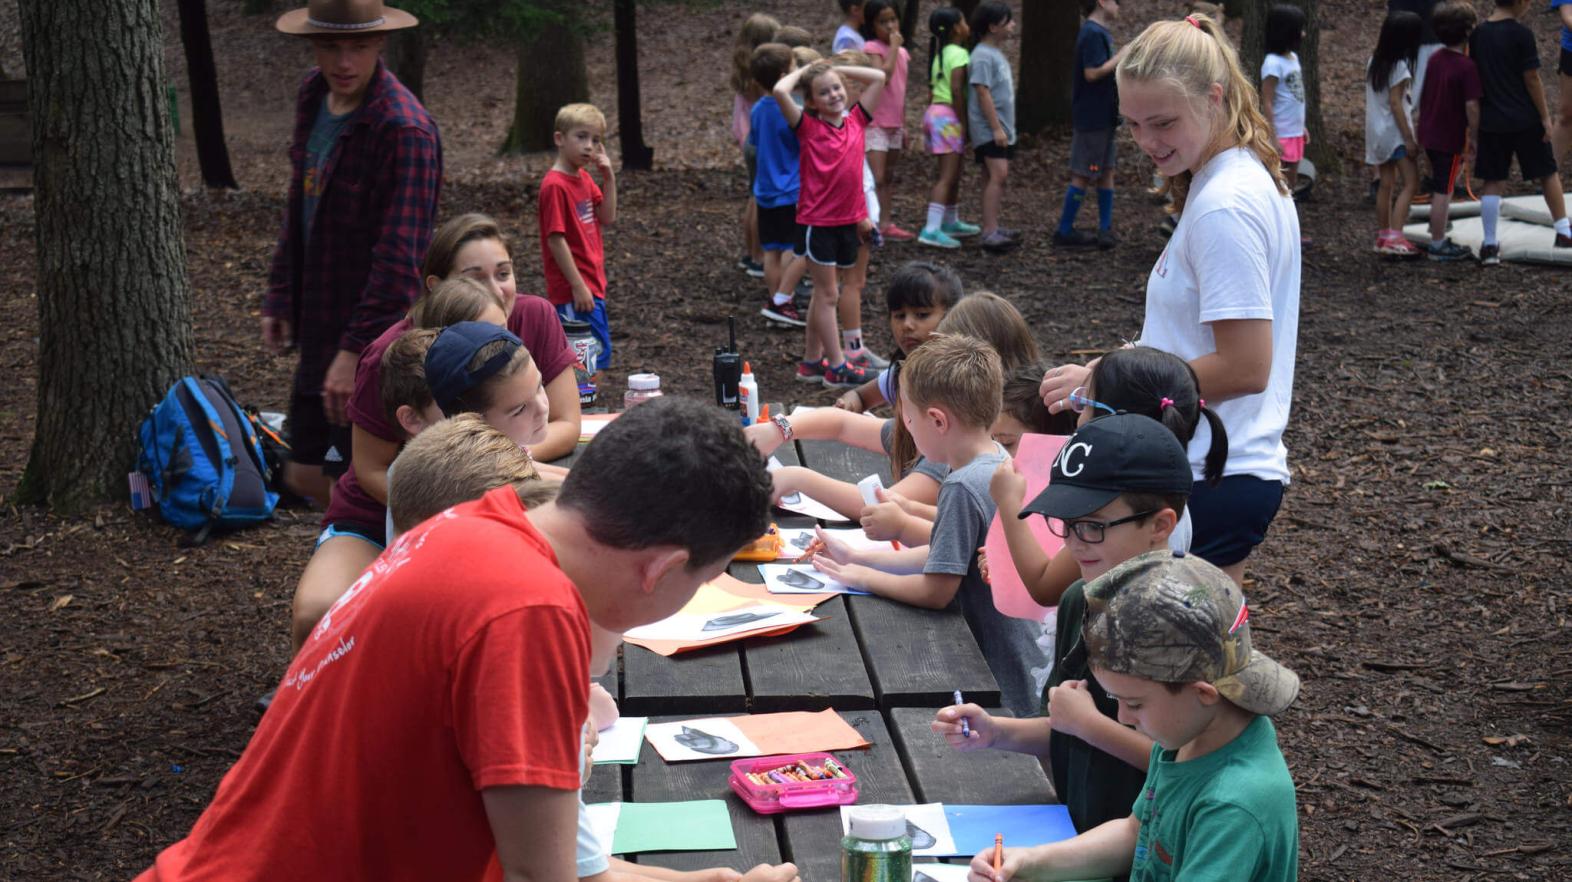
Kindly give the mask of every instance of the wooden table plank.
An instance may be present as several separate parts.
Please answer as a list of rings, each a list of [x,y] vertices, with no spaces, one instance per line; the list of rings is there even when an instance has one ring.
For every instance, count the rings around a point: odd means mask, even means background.
[[[1041,804],[1055,801],[1051,785],[1038,758],[1028,755],[995,750],[960,752],[949,747],[941,737],[931,731],[930,724],[936,712],[935,708],[896,708],[889,711],[893,737],[907,769],[918,802],[940,802],[962,804]],[[1008,711],[989,708],[989,714],[1008,716]]]
[[[738,846],[736,851],[678,852],[646,853],[637,856],[637,862],[679,870],[691,870],[725,866],[744,871],[759,863],[779,863],[782,859],[775,819],[756,814],[731,791],[727,783],[730,771],[730,761],[718,760],[667,764],[646,740],[643,745],[639,764],[633,767],[628,799],[639,802],[680,801],[717,798],[726,800]],[[691,718],[685,715],[655,719],[651,722]]]
[[[747,695],[738,643],[734,642],[664,657],[640,647],[625,645],[621,707],[624,714],[643,716],[662,714],[692,714],[738,712],[746,710]]]
[[[918,608],[875,596],[847,597],[853,628],[868,663],[868,671],[880,707],[933,707],[949,704],[953,690],[960,689],[969,699],[988,706],[1000,700],[999,688],[959,609],[937,610]]]
[[[814,612],[824,619],[778,637],[760,637],[741,642],[752,712],[825,709],[852,710],[876,707],[873,689],[846,610],[844,598],[836,597],[820,605]],[[763,580],[755,564],[734,563],[729,570],[737,578],[757,585]]]
[[[872,744],[867,750],[837,752],[858,778],[859,803],[910,804],[914,796],[898,752],[883,718],[877,711],[844,712],[841,716]],[[782,817],[781,831],[783,852],[787,859],[796,862],[801,879],[831,882],[839,877],[841,827],[838,807],[825,810],[786,813]]]
[[[870,474],[877,473],[887,487],[891,482],[888,458],[881,454],[855,447],[837,441],[799,440],[798,444],[802,463],[820,474],[854,484]]]

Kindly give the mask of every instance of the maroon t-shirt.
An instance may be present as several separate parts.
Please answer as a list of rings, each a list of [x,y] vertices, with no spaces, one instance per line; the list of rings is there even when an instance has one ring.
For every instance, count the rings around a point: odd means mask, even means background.
[[[1482,99],[1482,84],[1475,61],[1463,54],[1446,48],[1434,53],[1429,61],[1422,93],[1417,138],[1424,149],[1457,155],[1463,151],[1466,138],[1467,124],[1466,101]]]
[[[543,383],[549,383],[575,362],[575,354],[567,342],[559,320],[548,301],[536,295],[519,294],[507,322],[507,328],[520,338],[541,373]],[[382,405],[380,383],[381,360],[386,349],[413,324],[407,316],[391,327],[363,350],[358,363],[354,391],[347,407],[348,417],[354,425],[383,440],[396,443],[404,441],[402,430],[390,421]],[[353,463],[337,481],[322,522],[324,526],[343,521],[380,531],[385,521],[385,506],[372,497],[359,485]]]

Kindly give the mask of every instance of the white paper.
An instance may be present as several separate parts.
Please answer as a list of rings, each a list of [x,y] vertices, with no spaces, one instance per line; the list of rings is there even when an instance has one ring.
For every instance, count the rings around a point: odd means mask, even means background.
[[[868,594],[869,592],[849,587],[814,568],[811,564],[760,564],[759,569],[769,593],[778,594],[850,593],[857,594]]]
[[[913,840],[913,855],[933,857],[956,856],[956,847],[941,802],[926,804],[893,806],[906,817],[908,834]],[[841,806],[843,834],[849,833],[849,816],[850,806]]]
[[[617,763],[624,764],[637,762],[642,744],[644,729],[648,722],[648,717],[620,717],[613,725],[599,733],[599,740],[592,754],[593,764]]]
[[[783,496],[774,506],[785,511],[804,515],[822,521],[846,522],[850,519],[824,504],[800,492]],[[767,461],[767,471],[772,472],[785,467],[778,458],[772,455]]]
[[[778,604],[756,604],[726,611],[702,614],[678,613],[659,621],[625,631],[625,637],[647,640],[669,640],[685,642],[700,642],[718,637],[817,621],[816,617]]]
[[[816,536],[815,528],[781,528],[779,531],[783,544],[782,560],[793,562],[804,553]],[[826,537],[843,541],[854,550],[879,550],[893,548],[890,542],[870,539],[861,528],[849,528],[845,529],[823,529]]]
[[[584,805],[584,810],[588,818],[590,826],[601,845],[601,851],[607,855],[611,854],[615,831],[620,818],[621,802]]]
[[[912,864],[913,882],[966,882],[969,871],[969,864],[916,863]]]
[[[875,491],[885,489],[880,476],[876,474],[870,474],[858,482],[857,486],[866,504],[872,506],[880,504]]]
[[[652,724],[645,729],[645,736],[666,762],[760,756],[763,752],[727,718],[704,718],[684,721]]]

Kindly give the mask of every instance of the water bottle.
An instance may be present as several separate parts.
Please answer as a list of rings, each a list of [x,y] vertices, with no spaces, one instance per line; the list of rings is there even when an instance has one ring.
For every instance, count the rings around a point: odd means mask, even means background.
[[[630,409],[637,404],[662,396],[659,375],[652,373],[630,374],[627,381],[628,387],[624,397],[624,410]]]
[[[579,388],[581,406],[587,406],[594,403],[597,397],[598,373],[595,367],[598,361],[601,347],[600,343],[593,335],[590,324],[585,321],[562,318],[561,322],[567,341],[577,360],[574,366],[576,382]]]
[[[912,877],[911,865],[912,845],[904,815],[895,807],[883,805],[854,806],[849,812],[848,834],[842,839],[842,882],[908,882]]]

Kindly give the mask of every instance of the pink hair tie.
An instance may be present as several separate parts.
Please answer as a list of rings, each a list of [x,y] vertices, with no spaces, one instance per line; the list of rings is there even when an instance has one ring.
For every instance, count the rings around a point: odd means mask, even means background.
[[[1169,407],[1174,406],[1175,402],[1171,399],[1166,397],[1160,398],[1160,406],[1159,408],[1160,412]]]
[[[1203,408],[1207,407],[1205,399],[1198,399],[1199,407]]]
[[[1187,15],[1184,20],[1192,26],[1200,30],[1204,30],[1196,18],[1192,15]]]

